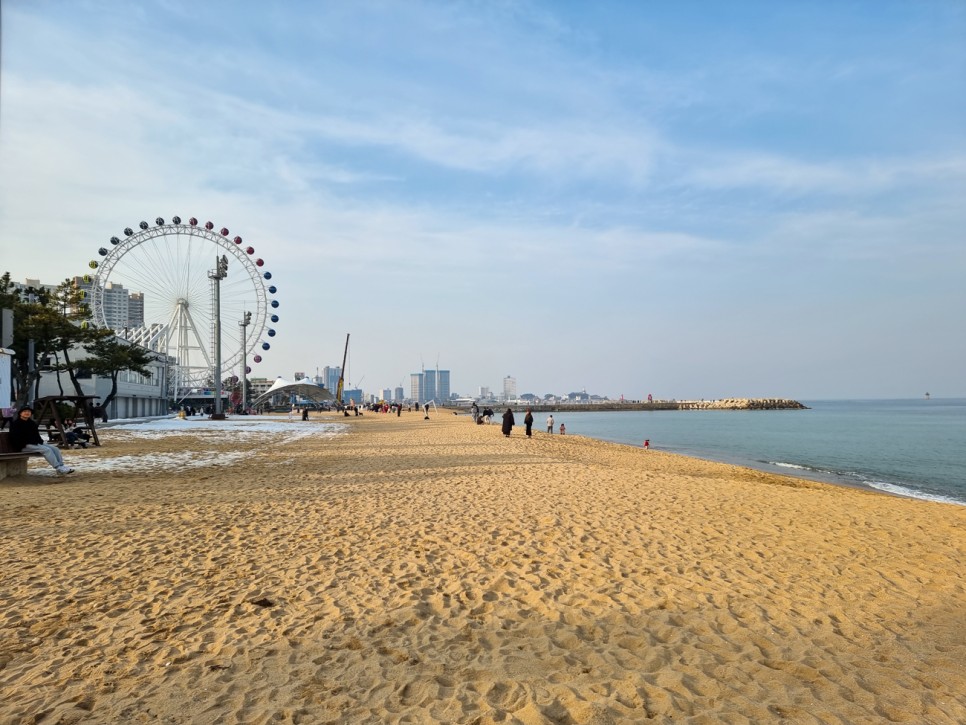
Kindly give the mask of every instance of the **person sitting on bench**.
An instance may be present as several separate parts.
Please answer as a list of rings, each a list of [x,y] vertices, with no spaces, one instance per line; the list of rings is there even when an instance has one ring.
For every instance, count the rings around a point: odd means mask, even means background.
[[[37,422],[33,418],[33,408],[28,405],[19,409],[17,416],[10,425],[9,438],[10,445],[14,451],[29,453],[41,453],[47,461],[58,473],[65,474],[71,473],[75,470],[65,464],[59,449],[55,445],[45,444],[40,434]]]
[[[64,432],[67,445],[72,447],[78,445],[86,449],[91,435],[84,429],[77,427],[76,422],[72,419],[66,419],[64,422]]]

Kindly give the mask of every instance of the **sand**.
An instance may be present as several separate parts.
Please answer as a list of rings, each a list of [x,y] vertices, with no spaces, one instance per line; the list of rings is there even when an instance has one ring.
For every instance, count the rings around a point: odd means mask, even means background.
[[[347,424],[347,435],[321,436],[321,423],[278,420],[271,431],[217,434],[172,430],[147,435],[104,429],[102,448],[65,454],[78,473],[57,479],[36,460],[28,476],[0,481],[0,536],[3,540],[0,621],[0,723],[763,723],[963,723],[966,714],[966,508],[819,484],[572,436],[502,437],[498,425],[474,426],[466,416],[405,414],[320,419]]]

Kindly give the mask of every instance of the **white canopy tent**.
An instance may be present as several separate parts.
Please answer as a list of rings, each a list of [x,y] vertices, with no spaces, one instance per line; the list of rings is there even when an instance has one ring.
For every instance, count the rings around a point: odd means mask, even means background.
[[[270,399],[276,394],[293,395],[317,403],[334,400],[334,395],[328,390],[306,379],[291,382],[279,377],[268,390],[251,402],[254,407]]]

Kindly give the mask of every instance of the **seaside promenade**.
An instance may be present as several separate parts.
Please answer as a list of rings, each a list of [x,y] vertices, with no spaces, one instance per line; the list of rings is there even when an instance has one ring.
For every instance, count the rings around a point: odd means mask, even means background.
[[[0,723],[468,723],[512,725],[634,723],[966,723],[966,508],[820,484],[569,435],[502,436],[498,426],[475,426],[466,416],[441,413],[314,417],[308,423],[264,416],[255,421],[137,430],[106,428],[102,447],[67,454],[77,473],[56,479],[41,462],[31,462],[29,476],[0,480],[0,536],[4,542],[0,601]],[[324,422],[345,426],[335,437]]]

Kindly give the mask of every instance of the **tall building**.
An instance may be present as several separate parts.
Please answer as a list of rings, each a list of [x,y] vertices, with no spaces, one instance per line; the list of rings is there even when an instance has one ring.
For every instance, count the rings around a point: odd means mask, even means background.
[[[449,400],[451,396],[450,385],[450,370],[436,370],[436,388],[437,400],[440,402],[444,402]]]
[[[421,402],[424,400],[423,379],[423,373],[414,373],[410,375],[410,398],[416,402]]]
[[[401,386],[395,388],[394,392],[394,396],[393,400],[397,402],[402,402],[405,398],[404,388]]]
[[[337,390],[338,386],[338,381],[342,374],[341,366],[327,366],[323,368],[322,375],[324,383],[324,387],[333,392]]]
[[[145,325],[144,314],[144,297],[143,293],[137,292],[129,294],[128,307],[128,319],[130,327],[141,327]]]
[[[428,402],[437,399],[436,376],[434,371],[424,371],[422,375],[423,395],[421,399],[424,402]]]
[[[517,398],[517,387],[515,378],[507,375],[503,380],[503,397],[505,401],[513,400]]]
[[[449,400],[451,396],[450,385],[450,370],[424,370],[422,373],[411,373],[410,391],[411,399],[420,402],[427,402],[434,401],[441,403]]]
[[[103,290],[103,306],[105,321],[109,328],[116,330],[139,328],[145,326],[145,302],[143,293],[129,291],[122,284],[108,283]],[[93,282],[90,276],[86,275],[82,277],[75,276],[73,282],[76,288],[84,291],[89,300]],[[168,320],[151,320],[152,323],[166,323]]]

